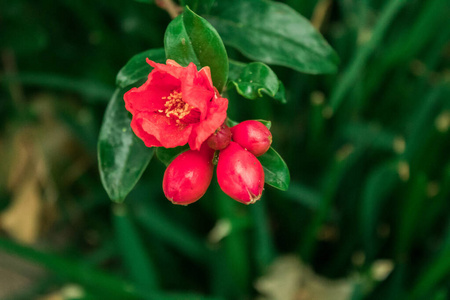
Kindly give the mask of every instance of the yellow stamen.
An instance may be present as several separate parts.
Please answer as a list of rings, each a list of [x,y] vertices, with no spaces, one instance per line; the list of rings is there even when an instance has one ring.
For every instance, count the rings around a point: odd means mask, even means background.
[[[180,92],[174,91],[167,97],[162,97],[162,99],[167,99],[167,100],[163,106],[167,108],[164,111],[166,117],[174,116],[178,119],[176,124],[180,124],[180,119],[182,119],[190,113],[193,107],[187,103],[184,102],[182,98],[182,93]],[[162,110],[158,110],[158,112],[163,112]]]

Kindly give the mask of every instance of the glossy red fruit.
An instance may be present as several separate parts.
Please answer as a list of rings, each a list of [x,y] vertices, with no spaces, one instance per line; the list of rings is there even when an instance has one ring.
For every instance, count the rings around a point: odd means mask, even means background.
[[[264,154],[270,148],[272,141],[272,135],[268,128],[260,122],[252,120],[248,120],[240,123],[231,128],[232,135],[232,139],[244,148],[256,156],[260,156]]]
[[[229,127],[224,123],[208,138],[207,143],[210,148],[216,150],[221,150],[227,147],[229,144],[231,140],[231,131]]]
[[[262,194],[264,185],[264,172],[261,164],[255,156],[249,152],[245,150],[238,144],[234,142],[230,142],[229,146],[220,152],[217,167],[217,177],[219,185],[224,192],[232,198],[245,204],[251,204],[259,200]]]
[[[205,146],[199,151],[189,150],[181,154],[172,161],[167,168],[164,174],[163,183],[163,190],[166,197],[174,204],[186,205],[194,202],[200,199],[205,193],[210,184],[213,174],[213,165],[212,160],[214,151]]]

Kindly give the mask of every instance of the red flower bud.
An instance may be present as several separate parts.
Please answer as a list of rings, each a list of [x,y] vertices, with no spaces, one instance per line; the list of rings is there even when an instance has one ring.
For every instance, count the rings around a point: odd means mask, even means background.
[[[215,150],[221,150],[227,147],[229,144],[231,140],[231,131],[229,127],[224,123],[208,138],[207,143],[209,147]]]
[[[255,156],[241,147],[241,146],[234,142],[230,142],[229,146],[220,152],[217,168],[217,179],[220,187],[227,195],[236,200],[245,204],[252,204],[261,198],[264,185],[264,172],[261,164]]]
[[[262,155],[269,149],[272,142],[272,135],[268,128],[260,122],[252,120],[248,120],[240,123],[231,128],[233,142],[234,141],[257,157]]]
[[[171,162],[164,173],[163,184],[163,190],[166,197],[174,204],[187,205],[199,200],[205,193],[210,184],[213,174],[213,166],[212,159],[214,151],[205,146],[200,151],[190,150],[182,153]]]

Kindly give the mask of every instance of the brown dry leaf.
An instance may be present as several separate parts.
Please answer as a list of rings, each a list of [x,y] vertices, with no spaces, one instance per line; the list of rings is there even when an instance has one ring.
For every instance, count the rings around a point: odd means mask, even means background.
[[[9,158],[9,163],[8,182],[7,186],[9,190],[14,190],[20,183],[23,179],[23,177],[29,174],[30,168],[30,164],[32,161],[33,149],[33,145],[32,140],[33,134],[31,128],[23,128],[18,131],[14,137],[10,147],[11,156]]]
[[[378,281],[382,281],[386,279],[392,271],[394,268],[394,263],[392,260],[384,259],[380,259],[375,261],[374,261],[371,267],[371,275],[374,280]]]
[[[68,284],[59,290],[47,295],[38,298],[38,300],[62,300],[79,299],[83,298],[85,295],[83,288],[77,285],[73,284]]]
[[[25,291],[29,289],[39,280],[47,276],[46,271],[40,266],[14,255],[3,252],[0,249],[0,299],[10,299],[14,295],[22,294]]]
[[[8,171],[8,182],[7,186],[12,195],[11,202],[8,208],[0,214],[0,228],[7,232],[10,236],[19,241],[26,244],[31,244],[36,241],[42,228],[42,220],[54,220],[56,217],[50,218],[54,211],[54,201],[45,201],[52,194],[50,191],[54,189],[48,176],[47,168],[42,153],[39,149],[36,144],[35,128],[24,127],[17,130],[10,147],[11,156]]]
[[[27,244],[31,244],[35,242],[39,234],[39,222],[42,212],[42,202],[39,185],[37,178],[30,176],[26,181],[22,181],[16,190],[11,205],[0,216],[0,225],[3,230],[20,242]]]
[[[26,126],[19,128],[11,127],[6,134],[6,138],[0,141],[0,153],[4,159],[0,161],[0,188],[6,188],[11,195],[11,202],[5,211],[0,214],[0,228],[6,231],[13,238],[25,243],[32,243],[44,232],[52,226],[58,215],[56,202],[61,188],[68,188],[86,172],[93,164],[93,160],[73,136],[68,128],[56,117],[55,98],[47,94],[35,95],[31,102],[32,110],[37,114],[36,122],[31,126]]]
[[[50,95],[44,94],[36,96],[33,100],[33,109],[38,113],[40,125],[35,128],[36,145],[41,152],[47,167],[47,172],[54,176],[47,176],[48,179],[54,179],[58,182],[47,182],[45,186],[51,184],[55,185],[58,184],[59,188],[64,188],[68,187],[75,182],[89,170],[95,163],[90,155],[85,150],[78,140],[74,138],[73,134],[69,128],[62,122],[58,119],[58,112],[54,104],[57,100]],[[79,122],[85,122],[92,117],[89,113],[78,108],[74,107],[74,114],[76,114]]]
[[[255,287],[262,296],[258,299],[265,300],[327,300],[331,299],[336,300],[345,300],[350,299],[354,284],[351,279],[330,280],[315,274],[310,268],[305,265],[294,255],[279,257],[270,267],[267,274],[257,280]]]
[[[52,293],[38,298],[37,300],[65,300],[63,296],[60,291],[57,291]]]
[[[12,157],[9,170],[8,187],[12,193],[12,200],[9,206],[0,216],[0,227],[11,236],[22,243],[31,244],[37,239],[39,232],[39,221],[42,211],[42,202],[39,181],[37,176],[38,164],[35,158],[32,134],[32,129],[28,128],[22,128],[17,133],[12,144]]]
[[[6,150],[7,146],[6,139],[0,139],[0,157],[3,159],[0,159],[0,191],[6,189],[7,181],[7,172],[9,168],[8,163],[9,160],[7,156],[7,152]]]

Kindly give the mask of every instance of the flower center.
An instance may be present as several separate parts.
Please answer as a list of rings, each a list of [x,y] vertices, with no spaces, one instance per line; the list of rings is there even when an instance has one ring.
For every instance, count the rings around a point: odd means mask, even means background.
[[[163,100],[166,99],[166,101],[164,105],[165,109],[163,110],[158,110],[158,112],[163,113],[169,118],[171,117],[176,119],[176,123],[180,125],[181,121],[182,119],[184,123],[190,123],[198,121],[193,119],[194,115],[197,115],[195,108],[182,100],[182,92],[173,91],[166,97],[162,97]]]

